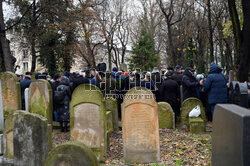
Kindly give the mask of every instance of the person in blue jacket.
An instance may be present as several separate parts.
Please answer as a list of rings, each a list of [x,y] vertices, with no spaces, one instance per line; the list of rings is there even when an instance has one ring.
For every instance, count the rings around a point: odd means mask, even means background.
[[[204,89],[208,94],[208,103],[209,103],[212,114],[213,116],[215,105],[219,103],[227,103],[227,80],[225,76],[220,72],[222,72],[222,68],[219,66],[217,66],[213,61],[210,65],[210,70],[208,75],[204,82],[203,87],[204,85]]]

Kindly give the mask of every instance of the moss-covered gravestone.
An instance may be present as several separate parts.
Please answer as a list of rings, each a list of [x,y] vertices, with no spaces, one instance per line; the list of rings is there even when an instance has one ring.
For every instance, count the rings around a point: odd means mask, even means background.
[[[13,140],[14,142],[13,133],[13,128],[14,120],[17,116],[18,115],[18,111],[14,112],[10,114],[9,115],[5,120],[5,125],[3,137],[4,137],[3,140],[4,138],[3,145],[4,153],[4,157],[10,159],[14,159],[14,147]]]
[[[97,158],[91,150],[83,144],[78,142],[69,142],[58,146],[50,152],[46,160],[45,166],[98,166]]]
[[[201,114],[200,116],[206,125],[207,119],[205,113],[205,109],[202,103],[199,99],[195,98],[189,98],[185,100],[182,104],[180,111],[180,115],[181,115],[180,117],[181,125],[185,125],[184,124],[188,125],[189,121],[188,123],[189,117],[189,112],[198,105],[199,105],[201,110]]]
[[[48,124],[48,120],[42,116],[41,116],[37,114],[32,114],[25,111],[19,111],[17,116],[14,120],[14,128],[13,132],[14,142],[14,165],[19,165],[26,166],[30,165],[43,166],[45,162],[47,154],[48,154],[49,147],[48,132],[49,134]]]
[[[136,87],[132,89],[127,92],[124,98],[124,102],[122,104],[122,117],[123,145],[124,157],[125,163],[145,163],[156,162],[160,160],[159,132],[158,111],[158,106],[155,100],[152,92],[145,88]]]
[[[191,133],[200,134],[200,133],[204,133],[205,131],[205,127],[204,120],[199,117],[191,117],[193,118],[189,118],[189,129]]]
[[[11,113],[17,110],[21,110],[22,106],[21,105],[21,90],[19,81],[15,74],[10,72],[6,72],[4,73],[0,73],[1,84],[2,94],[2,100],[3,104],[4,116],[5,118]]]
[[[44,80],[39,80],[35,81],[30,84],[29,93],[29,112],[32,113],[38,114],[48,119],[49,124],[52,124],[53,108],[53,99],[52,90],[51,86],[48,81]]]
[[[163,128],[174,129],[175,127],[175,115],[170,104],[169,104],[165,102],[159,102],[158,105],[159,121],[159,128]]]
[[[113,98],[108,97],[106,98],[105,99],[106,109],[107,111],[111,111],[112,113],[112,120],[113,128],[116,132],[117,131],[119,130],[118,121],[118,111],[117,100]]]
[[[84,84],[78,86],[74,91],[72,95],[72,99],[70,105],[70,125],[71,129],[70,132],[71,136],[71,140],[80,142],[84,144],[88,147],[92,149],[97,157],[98,160],[104,161],[106,153],[107,145],[107,125],[106,114],[105,103],[103,95],[99,89],[99,88],[93,85],[89,84]]]

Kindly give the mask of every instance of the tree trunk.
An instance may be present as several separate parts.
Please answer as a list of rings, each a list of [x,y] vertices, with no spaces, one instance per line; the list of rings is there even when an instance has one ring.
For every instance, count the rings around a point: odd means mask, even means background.
[[[207,0],[208,14],[208,20],[209,32],[209,36],[210,52],[210,58],[209,56],[210,62],[212,62],[214,61],[214,53],[213,38],[213,30],[212,25],[211,10],[211,1],[209,0]]]
[[[16,58],[11,55],[10,49],[9,42],[6,37],[5,25],[4,21],[3,10],[3,0],[0,0],[0,37],[1,51],[3,59],[1,66],[3,66],[3,71],[9,71],[14,72],[14,66],[16,59]]]
[[[236,7],[235,0],[228,0],[229,11],[232,23],[233,28],[235,47],[234,45],[235,49],[235,62],[234,60],[235,68],[238,69],[239,67],[239,54],[240,38],[240,33],[241,29],[240,27],[240,23],[237,10]]]
[[[238,76],[238,78],[240,82],[249,81],[248,79],[248,75],[250,70],[249,66],[250,62],[250,27],[250,4],[249,0],[242,0],[243,18],[244,22],[243,23],[243,28],[240,37],[240,49],[239,56],[240,54],[239,61]]]
[[[171,59],[170,57],[171,61],[169,65],[171,66],[174,66],[178,64],[176,64],[177,60],[177,57],[176,57],[174,48],[172,34],[171,23],[167,20],[168,35],[168,37],[169,47],[168,45],[169,51],[168,49]]]
[[[36,57],[37,59],[36,55],[35,44],[36,46],[35,42],[36,38],[35,36],[36,26],[37,28],[36,23],[36,0],[33,0],[32,18],[32,29],[31,44],[31,49],[32,63],[31,72],[34,72],[36,67]]]

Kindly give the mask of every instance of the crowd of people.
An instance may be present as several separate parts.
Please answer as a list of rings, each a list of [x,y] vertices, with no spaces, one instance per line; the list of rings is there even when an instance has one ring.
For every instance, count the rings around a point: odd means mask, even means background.
[[[100,88],[104,94],[108,94],[112,92],[114,94],[120,94],[117,96],[122,96],[130,89],[134,87],[144,87],[152,91],[155,96],[157,102],[163,101],[169,103],[175,113],[176,119],[180,114],[181,99],[180,86],[182,86],[183,92],[183,100],[192,97],[199,98],[207,108],[207,112],[213,114],[215,105],[218,103],[227,103],[227,79],[222,73],[222,67],[217,66],[213,61],[210,66],[210,70],[206,78],[206,80],[202,74],[195,78],[195,69],[188,67],[183,71],[181,65],[178,65],[174,68],[169,68],[165,71],[159,71],[156,66],[151,72],[146,72],[134,71],[130,73],[126,71],[119,71],[117,67],[114,67],[111,73],[106,73],[103,71],[97,71],[94,69],[89,69],[84,71],[71,73],[69,72],[58,73],[54,75],[53,79],[46,73],[35,73],[35,79],[45,79],[50,82],[53,92],[53,100],[54,120],[60,122],[62,132],[68,132],[68,123],[70,118],[69,105],[73,91],[78,86],[82,84],[91,84]],[[32,80],[32,72],[26,72],[25,77],[21,79],[21,76],[17,75],[20,80],[22,100],[22,109],[25,109],[24,94],[25,89],[28,88]],[[124,98],[117,98],[118,102],[119,117],[121,117],[121,104]],[[102,82],[106,82],[106,86],[102,86]],[[111,86],[107,86],[108,83]]]

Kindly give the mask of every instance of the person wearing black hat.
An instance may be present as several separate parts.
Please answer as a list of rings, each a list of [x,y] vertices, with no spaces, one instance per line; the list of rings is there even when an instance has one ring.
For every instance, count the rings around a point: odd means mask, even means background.
[[[176,81],[177,82],[179,86],[181,86],[183,75],[181,70],[181,66],[179,65],[178,64],[175,68],[175,71],[172,77],[172,79]]]
[[[197,99],[197,93],[196,88],[202,85],[203,85],[203,80],[199,80],[201,81],[199,83],[194,76],[194,74],[195,70],[190,67],[187,67],[184,73],[183,79],[182,79],[183,95],[183,100],[184,100],[191,97],[196,97]]]
[[[178,83],[174,80],[172,79],[173,71],[171,70],[165,74],[165,79],[162,84],[160,90],[161,100],[170,104],[172,108],[175,113],[175,119],[180,113],[179,106],[178,102],[180,98],[179,94],[180,94]]]
[[[21,91],[22,108],[22,110],[25,110],[25,99],[24,92],[27,87],[28,89],[32,81],[31,78],[32,78],[32,74],[31,72],[27,72],[25,73],[25,77],[24,79],[20,81]]]

